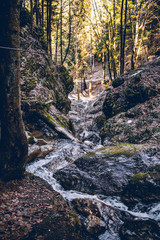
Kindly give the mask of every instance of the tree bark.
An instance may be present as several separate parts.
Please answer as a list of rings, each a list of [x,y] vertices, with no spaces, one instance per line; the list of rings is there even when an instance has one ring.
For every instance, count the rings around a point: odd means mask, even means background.
[[[44,0],[42,0],[41,4],[42,6],[42,29],[44,29]]]
[[[8,180],[22,176],[27,158],[28,149],[27,148],[27,140],[25,135],[24,130],[20,105],[20,57],[18,51],[0,49],[0,87],[1,91],[0,98],[0,178],[4,180]],[[0,45],[15,48],[20,48],[19,33],[19,17],[18,0],[9,0],[1,2],[0,27]]]
[[[103,82],[105,85],[105,53],[103,51],[102,56],[102,62],[103,76]]]
[[[93,20],[92,22],[93,18],[92,20],[93,16],[93,4],[92,0],[91,1],[91,18],[90,33],[90,74],[89,89],[89,96],[93,95],[92,94],[91,91],[92,93],[92,76],[93,72],[92,74],[93,70],[92,72],[93,65],[92,67],[92,45],[93,31],[93,25],[92,24]]]
[[[33,0],[30,0],[30,4],[31,18],[31,32],[33,32]]]
[[[120,22],[121,20],[120,29],[120,36],[121,42],[120,57],[120,74],[124,73],[123,72],[123,66],[122,68],[123,64],[123,52],[122,54],[123,50],[123,14],[124,0],[122,0],[121,7],[121,18]]]
[[[124,55],[125,49],[126,34],[127,18],[127,7],[128,1],[126,0],[125,3],[125,14],[124,27],[123,24],[123,9],[124,1],[122,0],[121,13],[121,50],[120,65],[120,74],[123,74],[124,72],[124,61],[125,53]]]
[[[38,27],[39,23],[39,0],[36,0],[36,24]]]
[[[58,34],[59,30],[59,17],[58,17],[57,21],[56,25],[57,23],[56,34],[56,41],[55,54],[55,61],[57,64],[57,60],[58,48],[58,42],[59,38]]]
[[[49,11],[48,22],[49,20],[48,25],[48,35],[49,33],[48,37],[49,51],[49,52],[52,56],[52,44],[51,31],[52,31],[51,26],[51,21],[52,7],[52,0],[49,0]]]
[[[60,15],[60,45],[61,51],[60,49],[61,53],[61,65],[63,61],[63,40],[62,38],[63,36],[62,37],[63,31],[62,32],[63,27],[62,29],[63,21],[63,4],[62,6],[63,2],[62,0],[61,0],[61,4]]]
[[[68,40],[68,44],[67,48],[66,53],[62,62],[62,65],[64,63],[67,57],[69,51],[71,40],[71,28],[72,24],[71,13],[71,5],[70,0],[69,1],[69,33]]]

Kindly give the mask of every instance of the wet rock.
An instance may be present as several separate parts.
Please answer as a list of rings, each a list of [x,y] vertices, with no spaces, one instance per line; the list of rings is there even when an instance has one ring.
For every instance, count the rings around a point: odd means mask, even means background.
[[[94,145],[93,142],[85,140],[84,143],[85,145],[92,146]]]
[[[141,173],[134,175],[129,183],[125,188],[122,193],[122,199],[125,203],[125,204],[129,205],[137,203],[140,201],[147,203],[151,202],[155,202],[160,200],[160,166],[154,166],[149,172],[145,173]]]
[[[48,154],[56,148],[52,145],[54,144],[49,144],[47,145],[48,144],[40,146],[34,145],[31,147],[30,146],[29,155],[27,161],[27,163],[33,162],[34,160],[39,158],[43,158]]]
[[[36,143],[38,146],[47,145],[47,142],[43,139],[38,139]]]
[[[105,232],[106,231],[112,235],[117,235],[118,237],[118,233],[120,228],[124,222],[129,220],[134,219],[134,217],[128,213],[123,211],[118,210],[112,207],[107,205],[100,201],[91,199],[75,199],[73,200],[72,200],[71,204],[74,209],[78,214],[80,217],[82,223],[85,227],[87,231],[95,236],[97,236]]]
[[[96,132],[88,132],[84,131],[81,135],[84,135],[82,137],[82,141],[87,141],[91,142],[95,144],[97,144],[101,142],[101,138],[99,136]]]
[[[120,232],[120,236],[121,240],[159,240],[160,238],[160,224],[154,221],[154,220],[147,219],[143,219],[141,220],[136,220],[128,221],[121,227]]]
[[[90,214],[86,219],[84,223],[84,225],[85,225],[88,232],[95,235],[98,235],[104,232],[105,230],[105,225],[104,221],[103,221],[99,218],[95,216]]]
[[[159,158],[155,154],[154,152],[148,153],[142,151],[148,148],[150,149],[150,146],[144,145],[137,145],[121,144],[121,145],[105,147],[89,153],[83,156],[77,160],[72,164],[66,167],[55,172],[53,176],[59,181],[63,188],[69,190],[73,189],[78,191],[87,193],[92,194],[98,194],[111,195],[116,194],[121,192],[124,186],[126,186],[133,175],[145,170],[146,171],[148,170],[149,166],[153,166],[159,162]]]

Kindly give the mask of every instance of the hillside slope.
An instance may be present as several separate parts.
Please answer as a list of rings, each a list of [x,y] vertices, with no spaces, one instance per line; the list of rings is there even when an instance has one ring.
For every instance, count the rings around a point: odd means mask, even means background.
[[[42,157],[54,148],[54,140],[61,136],[73,139],[74,137],[72,132],[73,128],[72,121],[65,115],[70,109],[70,101],[68,97],[69,92],[73,90],[73,81],[65,67],[54,63],[51,58],[47,53],[46,50],[45,40],[42,31],[35,26],[32,35],[28,25],[27,25],[21,29],[21,48],[25,50],[21,54],[21,102],[23,114],[23,118],[28,138],[28,143],[31,144],[29,148],[30,149],[29,153],[33,152],[33,156],[28,161],[35,159],[37,156]]]
[[[103,105],[103,110],[105,117],[101,116],[101,118],[97,120],[100,125],[101,129],[101,135],[104,140],[114,140],[119,142],[140,143],[150,142],[151,143],[158,144],[160,140],[160,56],[154,60],[145,64],[137,69],[129,72],[117,78],[113,83],[112,88],[107,90],[106,98]],[[103,123],[102,119],[106,119]]]

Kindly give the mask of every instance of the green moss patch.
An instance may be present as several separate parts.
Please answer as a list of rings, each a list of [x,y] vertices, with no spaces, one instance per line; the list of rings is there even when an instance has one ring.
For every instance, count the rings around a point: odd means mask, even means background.
[[[114,155],[118,156],[123,155],[128,156],[128,157],[143,151],[148,150],[152,147],[146,144],[137,145],[139,144],[134,144],[122,143],[124,144],[120,144],[115,146],[110,146],[98,149],[98,150],[95,152],[99,154],[100,153],[110,156],[114,156]]]

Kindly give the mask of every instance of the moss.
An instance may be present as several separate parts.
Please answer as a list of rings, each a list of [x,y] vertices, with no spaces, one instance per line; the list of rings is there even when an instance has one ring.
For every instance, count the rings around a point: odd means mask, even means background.
[[[50,127],[55,128],[57,125],[64,128],[68,130],[70,130],[71,125],[70,124],[72,123],[68,122],[67,121],[67,120],[61,116],[59,115],[54,116],[56,117],[51,116],[47,111],[45,107],[44,109],[44,113],[46,114],[41,114],[42,117],[46,120],[48,125],[50,125]]]
[[[154,166],[150,169],[153,171],[155,171],[160,172],[160,165],[155,165],[157,166]]]
[[[119,139],[117,137],[113,137],[113,140],[117,142]]]
[[[93,105],[95,108],[99,103],[99,101],[96,101]]]
[[[106,119],[104,115],[103,114],[99,116],[96,118],[96,123],[98,128],[100,128],[104,127],[105,122],[106,124]]]
[[[28,144],[34,144],[35,142],[33,135],[32,137],[31,135],[28,139]]]
[[[134,104],[139,102],[141,98],[140,91],[137,91],[139,90],[135,88],[135,85],[134,87],[130,85],[130,86],[127,87],[124,92],[125,96],[130,103]]]
[[[55,127],[55,123],[56,123],[60,126],[63,127],[62,124],[61,125],[58,121],[57,122],[55,118],[52,117],[54,116],[52,116],[48,113],[46,109],[44,109],[45,114],[44,118],[45,117],[51,125]]]
[[[35,179],[35,175],[32,173],[24,172],[25,177],[26,176],[29,176],[30,180],[31,180]]]
[[[61,80],[63,83],[65,87],[66,94],[68,94],[73,90],[74,86],[73,79],[69,74],[69,73],[65,67],[63,66],[57,66],[57,70],[60,74],[61,76]]]
[[[57,124],[59,122],[61,126],[62,126],[67,129],[69,129],[69,122],[66,122],[68,121],[61,116],[60,115],[56,115]]]
[[[68,217],[70,222],[73,226],[80,225],[81,225],[80,219],[79,219],[77,214],[73,211],[70,211]]]
[[[67,112],[70,110],[70,101],[65,100],[67,99],[67,97],[66,93],[61,94],[63,93],[59,92],[61,91],[55,90],[56,101],[56,105],[55,105],[57,109],[61,111],[65,110],[67,114]]]
[[[118,156],[123,155],[128,156],[128,157],[138,153],[142,151],[147,150],[151,148],[152,147],[146,144],[136,145],[137,144],[122,143],[124,144],[120,144],[115,146],[110,146],[101,148],[96,151],[96,153],[102,152],[102,153],[107,155],[110,156],[114,156],[114,155]]]
[[[35,88],[36,86],[36,82],[34,78],[32,79],[30,79],[26,81],[25,82],[22,86],[21,84],[21,90],[24,91],[29,92]]]
[[[113,116],[112,112],[113,108],[113,104],[112,101],[113,101],[110,95],[107,95],[103,105],[103,111],[107,119]]]
[[[112,109],[112,114],[115,115],[119,112],[118,111],[116,104],[114,102]]]
[[[133,177],[132,175],[132,181],[136,182],[142,180],[146,179],[148,175],[147,173],[141,173],[137,174],[136,173]]]
[[[91,157],[95,155],[95,151],[91,151],[93,152],[89,152],[82,157],[88,157],[86,158]]]

